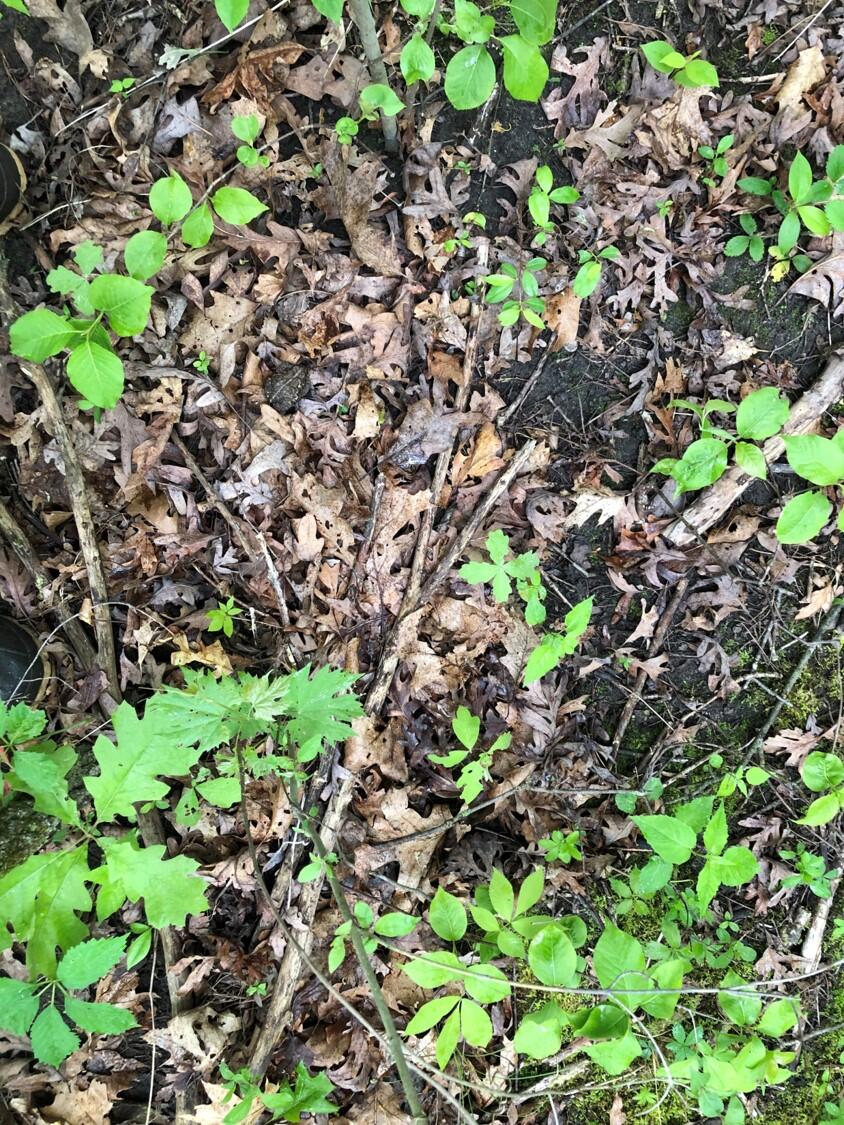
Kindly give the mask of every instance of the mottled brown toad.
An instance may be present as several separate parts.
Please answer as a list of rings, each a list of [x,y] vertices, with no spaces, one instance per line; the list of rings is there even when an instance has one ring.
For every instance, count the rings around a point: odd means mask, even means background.
[[[264,385],[264,393],[267,403],[280,413],[289,413],[295,408],[300,399],[304,397],[310,388],[309,376],[305,365],[282,362],[274,373],[267,378]]]

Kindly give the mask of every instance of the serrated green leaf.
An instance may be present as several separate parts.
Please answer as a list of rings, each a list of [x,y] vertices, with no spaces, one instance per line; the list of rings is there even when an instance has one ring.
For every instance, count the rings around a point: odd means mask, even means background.
[[[124,934],[116,937],[92,939],[82,942],[70,949],[63,957],[58,966],[56,975],[59,982],[72,990],[79,990],[87,987],[100,979],[119,962],[123,955],[126,939]]]
[[[34,984],[5,977],[0,977],[0,1028],[20,1036],[26,1035],[38,1012],[39,1003]]]
[[[118,888],[121,895],[134,903],[143,899],[146,918],[149,924],[158,929],[168,925],[183,926],[188,914],[202,914],[207,908],[204,881],[195,874],[200,865],[185,856],[176,856],[168,859],[163,844],[140,848],[132,833],[119,839],[103,837],[102,844],[105,855],[105,864],[91,875],[105,888]],[[100,912],[98,899],[98,917],[101,921],[103,916]]]
[[[79,826],[80,820],[75,801],[69,796],[67,775],[77,760],[76,752],[69,745],[50,750],[46,748],[29,751],[18,750],[14,753],[11,771],[4,776],[11,790],[28,793],[34,800],[35,809],[50,816],[54,816],[66,824]]]
[[[65,1014],[76,1025],[93,1034],[113,1035],[122,1033],[137,1025],[137,1020],[131,1012],[111,1004],[85,1002],[68,996],[65,1001]]]
[[[34,1055],[41,1062],[57,1068],[80,1044],[80,1039],[67,1025],[55,1006],[51,1005],[42,1010],[33,1023],[30,1033],[30,1037]]]

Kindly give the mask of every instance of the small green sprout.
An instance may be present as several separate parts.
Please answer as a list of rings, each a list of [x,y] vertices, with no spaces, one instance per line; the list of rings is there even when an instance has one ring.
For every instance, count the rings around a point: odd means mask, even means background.
[[[719,87],[719,80],[716,68],[710,63],[698,57],[701,52],[695,52],[689,56],[685,56],[679,52],[667,41],[657,40],[643,45],[641,49],[649,64],[658,72],[670,75],[677,84],[686,88]]]
[[[213,632],[222,631],[225,637],[232,637],[234,630],[234,618],[243,612],[235,605],[234,598],[230,596],[224,603],[218,602],[217,607],[207,611],[208,631]]]
[[[128,76],[112,80],[109,87],[109,92],[113,94],[120,94],[125,96],[135,85],[137,81],[136,77]]]
[[[585,298],[591,295],[600,283],[604,261],[616,261],[619,257],[619,251],[614,245],[608,245],[596,253],[582,248],[578,253],[579,268],[572,284],[572,290],[575,295],[581,298]]]
[[[567,865],[573,860],[579,860],[583,858],[580,846],[581,832],[576,830],[565,833],[559,830],[554,830],[549,838],[541,839],[538,844],[543,851],[547,862],[560,862]]]
[[[708,145],[698,147],[698,153],[709,165],[710,171],[707,176],[702,177],[702,182],[710,188],[716,188],[718,180],[722,179],[728,172],[729,166],[725,155],[733,145],[735,139],[733,134],[728,134],[721,138],[715,149]]]
[[[490,291],[487,299],[490,304],[501,303],[501,310],[498,315],[499,323],[503,326],[512,326],[521,318],[540,331],[546,327],[541,315],[545,312],[545,300],[539,296],[539,285],[536,274],[547,267],[547,261],[539,256],[529,260],[520,273],[512,263],[502,263],[498,273],[487,276],[483,279]],[[520,295],[517,300],[511,296],[518,282]]]
[[[204,374],[208,374],[210,362],[210,358],[203,349],[197,358],[193,361],[192,365],[195,369]]]
[[[737,235],[729,239],[724,248],[724,252],[727,257],[737,257],[747,253],[753,261],[757,262],[761,261],[764,255],[764,243],[762,237],[758,233],[758,225],[753,215],[747,212],[739,216],[739,223],[745,234]]]
[[[262,154],[254,147],[254,143],[261,131],[261,124],[256,114],[234,116],[230,126],[235,137],[243,142],[236,150],[237,159],[243,165],[249,167],[253,166],[268,167],[270,162],[268,157]]]
[[[541,580],[539,556],[531,550],[504,561],[510,550],[510,538],[499,528],[487,535],[486,548],[490,562],[469,562],[460,567],[460,577],[470,584],[487,583],[491,585],[494,598],[499,603],[507,602],[512,590],[512,579],[516,584],[517,592],[525,604],[525,619],[528,625],[541,624],[547,618],[544,603],[546,592]]]

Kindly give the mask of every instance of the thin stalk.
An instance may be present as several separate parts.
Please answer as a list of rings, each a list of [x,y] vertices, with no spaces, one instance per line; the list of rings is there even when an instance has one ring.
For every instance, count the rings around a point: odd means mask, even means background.
[[[344,922],[350,923],[350,940],[382,1024],[410,1112],[414,1120],[414,1125],[426,1125],[427,1117],[421,1103],[404,1051],[404,1047],[365,947],[364,940],[342,886],[329,863],[324,863],[325,877]],[[293,780],[290,787],[291,806],[297,814],[301,828],[310,840],[317,855],[325,861],[327,853],[319,834],[311,823],[311,819],[299,805],[299,785]]]
[[[349,0],[349,9],[353,20],[359,32],[370,75],[374,83],[381,84],[392,89],[379,45],[377,30],[370,0]],[[395,155],[398,151],[398,134],[395,116],[388,116],[382,113],[381,120],[386,152]]]

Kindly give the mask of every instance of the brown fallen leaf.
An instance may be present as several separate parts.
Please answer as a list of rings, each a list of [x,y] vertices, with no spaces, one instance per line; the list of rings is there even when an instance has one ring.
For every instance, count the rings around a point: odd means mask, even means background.
[[[324,147],[324,164],[336,208],[349,236],[354,252],[363,263],[381,275],[400,276],[402,270],[395,246],[384,231],[369,222],[369,216],[380,168],[378,161],[368,160],[355,170],[350,169],[341,151],[339,144],[335,142]]]
[[[834,317],[840,316],[844,311],[844,252],[839,251],[816,263],[795,281],[787,291],[791,294],[799,294],[815,300],[829,307]]]
[[[41,1114],[45,1121],[60,1123],[64,1125],[108,1125],[110,1113],[114,1100],[105,1083],[94,1079],[86,1089],[75,1087],[64,1081],[52,1103],[41,1109]]]
[[[105,78],[109,67],[109,59],[105,52],[94,47],[94,40],[81,6],[80,0],[67,0],[62,11],[54,0],[32,0],[28,5],[30,15],[36,19],[41,19],[47,21],[48,29],[44,34],[44,39],[57,44],[78,56],[80,75],[88,68],[99,78]]]
[[[233,668],[229,657],[223,649],[220,641],[215,641],[208,646],[199,641],[195,651],[191,649],[187,637],[183,634],[179,634],[174,638],[178,650],[171,653],[170,664],[175,667],[183,667],[190,664],[198,664],[209,667],[214,670],[217,675],[233,675]]]
[[[789,66],[784,81],[775,96],[780,112],[797,109],[801,104],[805,94],[822,81],[826,74],[826,69],[823,53],[820,47],[816,45],[802,50],[795,62]]]
[[[627,1116],[624,1111],[623,1101],[620,1094],[616,1094],[610,1109],[609,1120],[609,1125],[625,1125],[627,1120]]]
[[[582,299],[574,294],[571,288],[568,288],[546,300],[546,324],[555,333],[550,348],[551,352],[562,350],[575,351]]]

